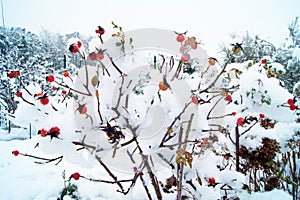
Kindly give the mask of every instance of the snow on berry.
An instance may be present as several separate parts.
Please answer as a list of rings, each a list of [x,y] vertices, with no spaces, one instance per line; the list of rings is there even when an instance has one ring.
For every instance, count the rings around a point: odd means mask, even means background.
[[[77,53],[79,51],[79,47],[75,44],[71,44],[69,47],[70,52],[73,53]]]
[[[97,27],[99,28],[95,30],[96,33],[100,35],[103,35],[105,33],[105,29],[100,26]]]

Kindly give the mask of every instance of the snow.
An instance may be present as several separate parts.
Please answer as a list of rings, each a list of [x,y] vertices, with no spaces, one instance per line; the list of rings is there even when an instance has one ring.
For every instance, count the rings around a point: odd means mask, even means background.
[[[92,112],[98,105],[94,94],[87,98],[79,95],[79,100],[66,99],[64,103],[60,103],[61,96],[53,97],[48,105],[44,106],[39,104],[38,100],[23,91],[25,99],[37,105],[33,106],[23,101],[19,105],[15,115],[11,120],[22,128],[13,129],[11,134],[0,131],[0,176],[3,184],[0,188],[0,199],[27,200],[57,199],[64,186],[62,174],[65,170],[67,180],[75,172],[79,172],[82,176],[93,179],[112,180],[105,170],[99,164],[95,157],[100,156],[119,179],[129,179],[133,177],[133,167],[142,170],[140,164],[142,159],[137,152],[133,156],[137,163],[131,163],[126,152],[134,152],[134,145],[118,149],[114,159],[112,155],[114,150],[109,143],[105,134],[94,127],[101,122],[96,112]],[[205,68],[207,57],[201,48],[190,55],[200,57],[199,72],[194,78],[181,76],[179,80],[172,81],[171,74],[166,77],[171,89],[160,91],[161,101],[157,93],[158,82],[163,80],[163,74],[156,69],[149,70],[151,80],[142,88],[145,95],[138,95],[131,92],[143,73],[147,74],[152,57],[162,52],[167,59],[174,55],[176,62],[180,59],[173,51],[179,47],[167,47],[168,51],[161,49],[139,49],[139,45],[146,45],[137,43],[135,47],[139,50],[120,55],[111,49],[107,50],[117,58],[116,62],[132,80],[124,78],[123,85],[127,86],[122,95],[120,105],[125,105],[125,98],[128,94],[130,104],[126,107],[116,108],[124,118],[111,121],[111,125],[118,124],[125,135],[125,139],[121,139],[121,143],[127,142],[134,137],[126,121],[127,118],[132,128],[137,128],[136,132],[140,146],[145,155],[153,157],[154,166],[152,170],[160,182],[164,184],[166,179],[176,174],[176,170],[172,169],[157,157],[155,153],[160,153],[168,157],[174,155],[171,150],[159,148],[162,137],[172,122],[190,100],[192,90],[197,89],[201,75]],[[271,119],[278,121],[273,129],[266,130],[259,126],[254,126],[249,133],[241,138],[241,144],[253,148],[261,146],[261,138],[266,137],[277,139],[283,148],[287,138],[291,137],[300,127],[295,121],[295,113],[281,105],[294,96],[280,86],[277,79],[268,77],[265,69],[258,63],[249,68],[248,63],[230,64],[226,69],[231,79],[231,86],[240,85],[232,94],[233,100],[238,102],[229,104],[222,99],[221,104],[211,115],[218,116],[234,112],[238,112],[236,116],[230,116],[213,122],[223,123],[232,132],[236,125],[237,117],[257,116],[262,113]],[[247,182],[248,177],[241,173],[235,171],[234,166],[220,171],[217,166],[224,166],[227,161],[221,156],[217,155],[234,149],[234,145],[223,135],[218,133],[218,142],[210,142],[200,147],[201,152],[193,157],[193,169],[185,165],[184,172],[186,180],[195,178],[199,174],[202,185],[193,180],[196,188],[193,195],[198,199],[209,200],[219,199],[225,193],[221,188],[221,184],[226,184],[233,188],[228,196],[237,196],[241,199],[253,200],[270,198],[274,200],[293,199],[287,192],[275,189],[269,192],[254,193],[250,194],[242,189],[243,183]],[[98,183],[81,178],[77,180],[71,179],[70,183],[78,185],[78,195],[83,199],[103,200],[108,199],[146,199],[146,194],[140,178],[126,196],[116,191],[119,187],[115,184]],[[99,75],[100,83],[98,87],[88,87],[92,91],[99,90],[101,102],[100,106],[105,122],[116,116],[112,109],[117,103],[121,85],[120,76],[112,66],[107,65],[112,73],[111,77],[101,75],[94,66],[89,66],[89,77]],[[201,105],[191,104],[181,118],[183,130],[187,129],[187,121],[194,115],[189,138],[202,140],[212,135],[204,131],[210,128],[211,124],[206,118],[212,105],[218,101],[213,100],[211,104],[205,104]],[[35,163],[36,159],[20,155],[16,156],[11,155],[13,150],[17,150],[24,154],[33,155],[44,158],[55,158],[63,155],[63,159],[57,164],[53,162],[42,164]],[[43,128],[47,130],[55,126],[61,128],[61,133],[58,138],[42,137],[36,133]],[[221,66],[209,70],[201,88],[205,88],[212,82]],[[85,71],[84,66],[79,72],[79,77],[74,77],[76,89],[81,90],[85,81]],[[72,141],[82,141],[84,137],[86,143],[96,145],[95,150],[79,149]],[[86,105],[90,117],[95,120],[91,122],[88,117],[80,114],[77,109],[79,102]],[[144,172],[143,176],[151,194],[155,194],[150,178]],[[216,187],[209,186],[207,179],[213,176],[218,183]],[[163,193],[163,199],[176,199],[176,192],[168,194]],[[271,100],[271,105],[261,102],[262,95],[268,96]],[[34,93],[38,93],[40,88],[32,84],[27,88]],[[29,138],[28,128],[28,124],[32,124],[32,139]],[[232,69],[239,69],[242,73],[237,78]],[[162,36],[159,44],[163,46],[171,41],[164,41]],[[168,38],[170,33],[164,30],[162,34]],[[222,88],[222,80],[218,80],[217,86]],[[279,64],[273,63],[277,69],[283,69]],[[254,90],[253,99],[247,93]],[[166,144],[171,144],[176,140],[172,139]],[[205,100],[209,97],[198,94]],[[240,130],[245,130],[249,127],[240,127]],[[159,64],[163,61],[157,56]],[[125,189],[131,184],[124,184]],[[187,151],[193,149],[188,145]],[[282,148],[283,153],[289,149]],[[52,106],[56,107],[58,111],[53,110]],[[103,63],[109,63],[106,58]],[[224,144],[229,148],[224,150]],[[177,165],[173,159],[172,165]],[[64,200],[72,198],[65,196]],[[243,102],[239,99],[243,95]],[[106,150],[97,152],[102,148]],[[192,187],[186,186],[190,191]],[[152,99],[154,103],[150,106]],[[77,41],[73,40],[69,44]]]

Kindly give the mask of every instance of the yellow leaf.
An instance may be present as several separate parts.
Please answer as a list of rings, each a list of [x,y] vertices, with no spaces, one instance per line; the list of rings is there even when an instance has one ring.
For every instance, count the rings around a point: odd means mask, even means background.
[[[221,96],[227,96],[228,94],[229,93],[224,90],[221,91]]]
[[[176,164],[179,164],[181,162],[182,158],[181,154],[180,156],[179,154],[176,158]]]

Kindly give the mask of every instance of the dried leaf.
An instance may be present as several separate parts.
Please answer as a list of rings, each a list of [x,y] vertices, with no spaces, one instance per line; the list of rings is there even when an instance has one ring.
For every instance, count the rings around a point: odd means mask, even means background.
[[[96,98],[99,99],[99,91],[97,90],[96,89],[95,94]]]
[[[221,91],[221,96],[227,96],[228,94],[229,93],[224,90]]]
[[[98,76],[96,75],[92,78],[91,83],[95,88],[98,84],[99,82]]]

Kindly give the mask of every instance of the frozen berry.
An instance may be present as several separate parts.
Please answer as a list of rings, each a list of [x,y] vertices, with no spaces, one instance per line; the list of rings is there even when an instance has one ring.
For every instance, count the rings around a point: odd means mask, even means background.
[[[189,61],[190,57],[190,55],[188,54],[183,54],[181,58],[182,62],[186,63],[187,62]]]
[[[40,136],[42,137],[46,137],[47,135],[47,131],[44,129],[42,129],[38,131],[38,134],[42,135]]]
[[[73,53],[77,53],[79,50],[78,46],[75,44],[71,44],[69,48],[69,50]]]
[[[289,108],[291,109],[289,110],[293,110],[292,111],[297,109],[296,105],[295,104],[291,104]]]
[[[213,65],[211,66],[215,65],[215,64],[217,60],[215,58],[211,57],[208,59],[208,61],[209,65]]]
[[[237,123],[239,126],[243,126],[245,122],[245,119],[241,117],[237,119]]]
[[[96,53],[95,52],[91,52],[90,54],[89,52],[89,59],[93,61],[96,60],[97,56],[96,58]]]
[[[232,100],[232,96],[230,95],[226,95],[225,99],[224,97],[225,101],[231,102]]]
[[[46,96],[44,96],[40,98],[40,103],[43,105],[47,105],[49,102],[49,98]]]
[[[69,72],[68,71],[64,71],[63,75],[64,77],[68,77],[69,76]]]
[[[81,175],[77,172],[76,172],[72,174],[72,178],[75,180],[79,180],[80,176]]]
[[[167,85],[166,87],[162,81],[160,82],[159,83],[159,89],[163,91],[166,91],[168,89]]]
[[[67,93],[66,89],[65,91],[64,89],[62,92],[63,95],[66,95]]]
[[[294,104],[294,100],[292,99],[288,99],[287,103],[290,105]]]
[[[209,184],[213,185],[216,184],[215,178],[211,177],[213,178],[208,178],[208,180]]]
[[[193,95],[191,98],[191,101],[195,104],[199,104],[199,98],[198,100],[197,96]]]
[[[185,38],[183,34],[178,34],[176,38],[177,42],[183,42]]]
[[[17,91],[16,94],[17,97],[22,97],[22,92],[21,91]]]
[[[82,44],[82,42],[80,41],[77,42],[77,47],[80,48],[81,48]]]
[[[234,116],[238,113],[235,112],[232,112],[231,115]]]
[[[80,114],[86,114],[87,112],[87,107],[84,105],[79,105],[78,109],[77,109]]]
[[[102,60],[104,58],[104,54],[103,53],[100,53],[96,54],[97,61],[98,60]]]
[[[100,26],[97,27],[99,28],[95,30],[96,33],[102,35],[105,33],[105,29]]]
[[[231,159],[229,158],[232,157],[230,153],[226,153],[224,156],[225,159],[227,160]]]
[[[261,119],[265,118],[265,115],[263,114],[259,114],[259,116]]]
[[[202,140],[204,144],[208,144],[208,140],[209,142],[208,138],[203,138],[203,140]]]
[[[266,59],[262,59],[261,62],[262,64],[266,64],[267,62],[267,60]]]
[[[19,151],[18,150],[14,150],[13,152],[12,150],[12,153],[14,156],[18,156],[19,155]]]
[[[54,91],[58,90],[57,89],[57,87],[53,86],[52,89]]]
[[[55,81],[54,80],[54,76],[52,75],[50,75],[46,77],[46,81],[51,82]]]

